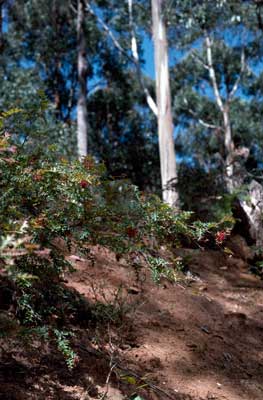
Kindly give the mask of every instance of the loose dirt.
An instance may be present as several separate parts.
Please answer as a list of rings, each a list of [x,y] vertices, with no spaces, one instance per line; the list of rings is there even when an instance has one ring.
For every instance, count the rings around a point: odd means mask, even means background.
[[[92,248],[92,261],[73,256],[76,272],[66,277],[68,286],[83,294],[89,303],[97,304],[95,310],[102,319],[101,323],[93,327],[85,324],[75,329],[74,348],[78,353],[80,360],[76,368],[71,372],[66,369],[60,356],[49,351],[46,356],[32,350],[25,350],[16,357],[2,363],[0,399],[67,399],[103,399],[120,400],[136,398],[146,400],[263,400],[263,281],[250,273],[246,262],[236,256],[229,257],[221,251],[180,249],[176,251],[177,256],[187,257],[189,271],[187,280],[181,276],[175,284],[164,279],[157,285],[153,282],[150,271],[145,268],[134,268],[122,260],[117,261],[113,253],[101,247]]]

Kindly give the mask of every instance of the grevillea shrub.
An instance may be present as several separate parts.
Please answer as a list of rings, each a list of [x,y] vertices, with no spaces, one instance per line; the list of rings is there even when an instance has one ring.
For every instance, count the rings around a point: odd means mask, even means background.
[[[80,251],[88,253],[90,245],[99,244],[109,247],[117,256],[126,255],[132,252],[149,253],[153,246],[156,251],[160,244],[179,246],[181,242],[196,243],[211,237],[215,237],[214,242],[222,241],[231,221],[226,219],[219,223],[189,222],[192,217],[191,213],[182,212],[177,214],[168,206],[164,204],[155,196],[146,197],[127,181],[115,181],[108,179],[103,165],[97,165],[91,157],[87,157],[81,161],[70,162],[56,154],[54,146],[41,150],[37,148],[29,150],[12,132],[12,125],[8,132],[3,127],[0,136],[0,188],[1,192],[0,205],[0,279],[6,279],[12,282],[13,294],[12,300],[16,316],[22,325],[32,327],[55,325],[63,326],[63,322],[72,312],[72,296],[66,293],[61,281],[62,273],[71,267],[65,256],[65,252],[61,251],[56,244],[60,239],[67,245],[70,252],[72,245]],[[60,339],[65,336],[56,334]]]

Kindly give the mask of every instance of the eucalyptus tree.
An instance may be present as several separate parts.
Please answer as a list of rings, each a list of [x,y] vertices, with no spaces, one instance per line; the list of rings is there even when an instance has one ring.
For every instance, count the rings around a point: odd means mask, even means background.
[[[77,121],[78,131],[86,130],[82,137],[82,142],[87,140],[87,113],[84,109],[87,96],[87,79],[92,79],[94,75],[95,61],[99,44],[100,33],[96,26],[93,18],[86,19],[84,8],[84,1],[66,0],[62,2],[57,0],[21,1],[10,2],[8,13],[9,19],[8,29],[9,43],[7,64],[14,63],[19,70],[26,75],[29,69],[35,70],[39,77],[35,84],[41,84],[52,103],[57,119],[71,130],[76,127],[74,115],[78,115]],[[85,142],[80,146],[80,135],[76,135],[75,143],[79,143],[77,147],[70,149],[72,153],[87,153]],[[86,44],[87,49],[83,48]]]
[[[172,86],[174,98],[174,116],[185,145],[190,147],[192,159],[197,158],[202,161],[205,168],[220,167],[226,190],[232,194],[244,181],[247,176],[245,169],[240,165],[247,163],[251,156],[248,145],[251,138],[255,144],[259,135],[259,112],[252,115],[256,108],[256,99],[251,97],[251,89],[258,78],[262,48],[256,21],[256,10],[254,2],[246,2],[242,3],[223,1],[209,2],[185,1],[170,11],[170,46],[174,48],[177,60],[172,72]],[[173,38],[176,33],[178,39],[176,47]]]
[[[154,88],[153,82],[143,74],[142,67],[143,54],[142,47],[143,36],[138,32],[137,18],[143,14],[137,3],[133,5],[132,1],[120,2],[112,0],[98,2],[100,10],[93,8],[91,3],[86,3],[88,14],[94,18],[103,35],[97,67],[97,79],[88,97],[88,104],[89,124],[92,133],[91,152],[105,161],[108,171],[115,176],[128,177],[143,190],[149,190],[161,193],[158,147],[158,138],[156,134],[156,105],[153,98]]]
[[[87,149],[88,126],[87,94],[87,79],[88,73],[87,50],[86,52],[87,47],[85,31],[85,4],[84,0],[78,0],[77,11],[77,42],[78,50],[77,48],[78,68],[78,84],[79,88],[77,107],[77,134],[78,156],[81,158],[87,156],[88,148]]]
[[[132,179],[142,189],[159,191],[160,175],[158,168],[158,144],[155,132],[155,115],[149,110],[148,101],[153,102],[154,84],[143,76],[141,67],[142,51],[142,36],[137,34],[136,41],[140,62],[136,64],[131,51],[131,28],[127,3],[121,4],[112,0],[92,2],[82,1],[82,24],[78,26],[78,2],[73,0],[62,2],[56,0],[40,1],[18,1],[9,9],[9,41],[4,65],[8,66],[7,80],[3,78],[1,103],[4,107],[9,103],[17,102],[17,95],[21,99],[22,107],[31,102],[38,96],[38,89],[44,90],[51,102],[53,112],[68,133],[63,140],[59,139],[61,151],[77,156],[77,131],[78,103],[81,96],[87,110],[86,116],[82,120],[87,134],[83,137],[88,139],[89,153],[95,156],[97,160],[105,161],[110,173],[116,176],[125,176]],[[81,73],[78,69],[78,59],[85,68]],[[84,33],[81,43],[78,28]],[[84,71],[82,86],[78,84]],[[53,133],[49,140],[56,142]],[[139,9],[134,10],[137,18]]]
[[[128,0],[127,4],[129,20],[130,36],[131,41],[129,58],[136,68],[139,83],[149,108],[155,116],[158,127],[158,135],[162,196],[164,201],[172,206],[179,207],[179,198],[177,190],[177,174],[173,135],[174,130],[173,125],[171,107],[171,99],[169,77],[169,68],[168,49],[166,37],[166,23],[164,13],[163,0],[153,0],[151,3],[151,10],[149,10],[149,4],[144,1],[138,1]],[[146,33],[149,17],[151,21],[151,35],[153,39],[155,51],[156,89],[156,102],[152,97],[145,82],[141,69],[141,61],[138,43],[138,32],[140,27]],[[126,53],[125,48],[111,35],[112,39],[120,53]],[[134,18],[134,9],[136,12],[136,18]],[[107,25],[107,31],[110,32]]]
[[[179,198],[176,186],[177,182],[177,170],[173,135],[174,129],[172,117],[172,111],[171,96],[169,74],[169,66],[168,47],[163,6],[163,0],[152,0],[151,4],[152,8],[152,26],[155,57],[156,93],[158,116],[158,127],[159,147],[161,170],[162,184],[163,200],[172,206],[179,207]]]

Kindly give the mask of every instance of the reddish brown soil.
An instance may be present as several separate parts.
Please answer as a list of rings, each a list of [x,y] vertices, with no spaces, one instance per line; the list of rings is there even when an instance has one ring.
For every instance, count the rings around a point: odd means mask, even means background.
[[[239,258],[229,257],[218,251],[178,250],[178,256],[190,255],[189,267],[191,272],[199,275],[199,280],[192,280],[173,284],[163,280],[160,285],[155,285],[148,270],[144,268],[138,271],[122,260],[118,262],[113,254],[103,248],[93,248],[94,262],[79,258],[74,259],[77,271],[68,278],[68,286],[73,287],[87,298],[89,302],[103,301],[109,303],[116,301],[123,321],[115,327],[113,308],[97,309],[98,313],[105,313],[105,323],[95,327],[84,327],[76,329],[75,345],[80,357],[80,363],[73,372],[67,372],[60,357],[49,353],[46,360],[36,352],[31,355],[31,361],[17,360],[17,371],[13,382],[7,371],[1,371],[7,378],[0,392],[0,399],[10,400],[15,399],[96,399],[100,398],[115,400],[130,399],[135,392],[145,400],[169,399],[184,400],[263,400],[263,281],[248,273],[248,265]],[[134,372],[138,375],[135,379],[127,369]],[[139,388],[140,384],[145,384],[145,388]],[[15,365],[9,365],[14,372]],[[102,397],[107,389],[109,394]],[[111,365],[113,373],[109,376]],[[121,287],[116,298],[116,292]],[[108,389],[106,383],[109,377]]]

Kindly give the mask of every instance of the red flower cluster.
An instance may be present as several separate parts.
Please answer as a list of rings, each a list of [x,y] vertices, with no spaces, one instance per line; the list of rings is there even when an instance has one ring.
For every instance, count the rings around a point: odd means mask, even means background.
[[[44,178],[43,177],[41,174],[37,173],[33,175],[33,179],[36,181],[40,181]]]
[[[130,238],[134,238],[136,237],[138,233],[137,229],[132,227],[128,227],[126,230],[126,232],[129,237]]]
[[[225,231],[220,231],[216,232],[215,236],[215,240],[217,244],[222,244],[226,238],[226,236],[227,236]]]
[[[81,180],[80,182],[80,186],[83,188],[87,188],[89,184],[88,181],[84,180]]]

